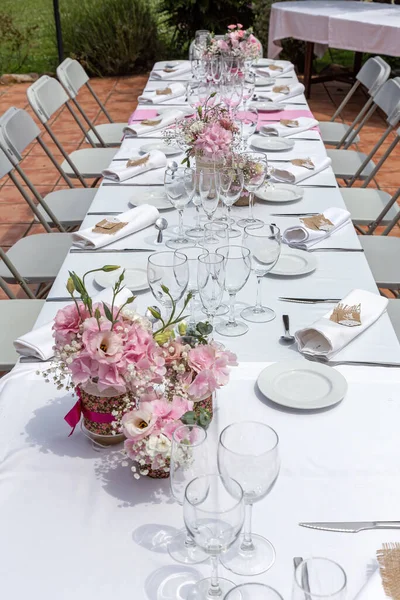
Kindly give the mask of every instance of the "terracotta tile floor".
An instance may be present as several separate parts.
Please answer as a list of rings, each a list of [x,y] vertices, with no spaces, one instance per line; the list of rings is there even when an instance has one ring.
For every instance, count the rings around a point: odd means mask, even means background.
[[[0,180],[0,245],[5,250],[23,236],[44,231],[41,225],[34,224],[31,213],[28,206],[7,176]],[[136,106],[137,99],[147,80],[147,75],[128,77],[96,79],[91,80],[93,88],[105,104],[113,119],[117,121],[126,121]],[[34,143],[25,151],[22,166],[41,194],[45,195],[53,190],[67,187],[58,172],[47,158],[38,143]],[[313,85],[310,106],[317,119],[328,121],[348,91],[348,85],[336,82]],[[83,135],[66,108],[62,108],[57,114],[52,123],[54,131],[68,153],[86,146]],[[392,194],[400,184],[400,144],[379,172],[375,185]],[[27,85],[20,84],[9,86],[0,86],[0,114],[12,106],[26,109],[33,115],[26,98]],[[359,145],[360,151],[369,152],[377,139],[385,129],[385,120],[376,113],[362,130],[362,140]],[[88,91],[84,90],[79,96],[80,102],[89,116],[97,122],[104,122],[104,117],[99,116],[99,111]],[[348,124],[352,121],[365,101],[365,95],[360,91],[354,95],[344,113],[344,119]],[[42,137],[57,159],[63,158],[46,132]],[[15,286],[11,286],[20,297],[25,297]],[[400,236],[400,228],[395,228],[392,234]],[[392,140],[393,136],[384,144],[384,150]]]

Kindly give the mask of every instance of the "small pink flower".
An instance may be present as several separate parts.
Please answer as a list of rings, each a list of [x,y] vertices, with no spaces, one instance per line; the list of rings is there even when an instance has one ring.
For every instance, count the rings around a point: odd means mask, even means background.
[[[123,341],[121,335],[113,331],[96,331],[88,330],[83,333],[82,340],[89,356],[100,363],[116,363],[120,361],[123,355]]]
[[[215,356],[216,352],[214,347],[210,345],[200,345],[189,350],[188,359],[188,364],[198,373],[204,370],[211,368],[215,361]]]
[[[93,363],[90,357],[86,354],[80,353],[73,361],[69,366],[71,372],[72,380],[75,385],[86,383],[88,380],[97,375],[97,365]]]
[[[200,401],[205,399],[209,397],[210,395],[218,386],[217,382],[213,373],[211,370],[204,370],[198,374],[195,378],[193,382],[190,386],[188,392],[191,397],[196,401]]]
[[[164,357],[165,355],[165,364],[169,364],[174,361],[179,359],[183,350],[184,345],[177,341],[170,341],[166,350]]]
[[[138,410],[134,410],[127,413],[123,416],[121,421],[123,432],[127,438],[136,442],[150,435],[156,426],[157,418],[153,410],[153,403],[149,402],[141,402]]]
[[[120,372],[119,366],[117,364],[101,363],[98,366],[98,380],[97,385],[100,391],[103,391],[108,388],[114,388],[117,392],[124,393],[126,390],[126,386],[123,378]]]
[[[222,52],[227,52],[229,51],[229,47],[228,43],[224,40],[218,40],[217,44],[219,48]]]
[[[237,25],[238,30],[239,29],[243,29],[243,25],[239,23]]]
[[[58,311],[55,317],[53,328],[56,345],[61,346],[70,343],[75,336],[79,331],[81,320],[87,318],[88,314],[83,304],[84,303],[78,303],[79,311],[74,303],[63,308]]]
[[[234,24],[232,24],[227,27],[229,30],[233,30],[236,29],[237,26]]]

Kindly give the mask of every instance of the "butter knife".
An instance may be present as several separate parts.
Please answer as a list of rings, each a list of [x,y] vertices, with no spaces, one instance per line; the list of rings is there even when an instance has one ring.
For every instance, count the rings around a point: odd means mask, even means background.
[[[306,298],[286,297],[279,297],[278,300],[286,302],[301,303],[305,304],[326,303],[336,303],[341,301],[341,299],[328,299],[310,298]]]
[[[357,533],[364,530],[381,529],[400,529],[400,521],[376,521],[374,522],[321,522],[299,523],[300,526],[313,529],[346,533]]]

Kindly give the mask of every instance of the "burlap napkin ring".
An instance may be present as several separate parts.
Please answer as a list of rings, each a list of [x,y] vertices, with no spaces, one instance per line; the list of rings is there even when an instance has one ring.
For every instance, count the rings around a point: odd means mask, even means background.
[[[283,71],[283,67],[279,66],[279,65],[272,64],[268,66],[269,69],[273,71]]]
[[[282,85],[278,86],[274,86],[272,90],[275,93],[289,94],[290,90],[289,86],[285,85]]]
[[[163,89],[157,89],[156,91],[156,95],[160,96],[163,95],[171,95],[172,93],[172,91],[170,87],[167,87]]]
[[[309,229],[316,231],[324,231],[328,232],[335,228],[333,223],[322,214],[317,214],[319,215],[315,215],[308,217],[303,217],[299,220]]]
[[[331,321],[344,326],[348,327],[361,326],[361,304],[349,305],[345,305],[339,302],[334,309],[330,317]]]
[[[307,169],[312,170],[316,169],[314,164],[310,158],[303,159],[299,158],[300,159],[293,159],[289,162],[294,165],[306,168]]]
[[[380,572],[384,590],[386,595],[393,600],[400,600],[400,543],[384,543],[382,549],[377,552],[377,557],[380,567]]]
[[[113,219],[104,219],[96,224],[92,230],[93,232],[103,234],[114,235],[128,224],[126,222],[122,222],[115,218]]]
[[[163,119],[153,120],[149,119],[145,119],[140,122],[141,125],[150,126],[156,126],[160,124],[162,120]]]
[[[299,126],[299,122],[296,120],[285,119],[281,119],[279,123],[287,127],[297,127]]]
[[[148,162],[150,158],[150,154],[148,154],[136,159],[129,159],[126,164],[126,167],[135,167],[144,165]]]
[[[172,73],[176,72],[176,69],[168,67],[167,67],[162,70],[167,73]]]

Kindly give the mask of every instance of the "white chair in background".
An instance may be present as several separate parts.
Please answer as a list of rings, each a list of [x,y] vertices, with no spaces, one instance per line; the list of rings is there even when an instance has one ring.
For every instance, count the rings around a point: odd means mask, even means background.
[[[80,225],[87,213],[97,191],[95,188],[75,188],[69,177],[64,172],[41,137],[41,132],[31,116],[25,110],[12,107],[5,112],[0,118],[0,147],[6,154],[16,170],[39,203],[34,211],[35,219],[41,222],[47,231],[51,231],[51,227],[57,227],[60,231]],[[44,198],[30,180],[24,170],[20,165],[25,150],[34,140],[38,142],[71,189],[57,190],[50,193]],[[17,183],[19,182],[10,171],[9,176],[26,200],[26,191]],[[28,202],[32,209],[32,203]]]
[[[123,129],[127,126],[126,122],[114,123],[106,108],[100,100],[90,84],[89,77],[80,63],[76,60],[67,57],[57,68],[57,76],[59,80],[75,106],[90,129],[86,133],[86,138],[93,147],[110,147],[120,146],[124,134]],[[87,88],[102,112],[107,118],[110,123],[98,124],[94,125],[93,121],[87,115],[77,98],[79,92],[83,87]]]
[[[114,148],[93,148],[77,150],[68,155],[53,131],[49,124],[50,118],[61,108],[65,106],[73,116],[85,136],[86,134],[85,129],[69,104],[69,98],[61,84],[55,79],[44,75],[28,88],[27,93],[28,100],[33,110],[65,159],[61,166],[68,177],[74,178],[78,178],[84,187],[89,187],[84,179],[95,179],[93,187],[101,176],[102,171],[108,167],[116,151]]]
[[[371,116],[368,111],[374,106],[373,101],[374,97],[381,87],[388,79],[390,75],[390,67],[381,57],[372,57],[366,61],[356,76],[356,81],[348,93],[335,112],[330,121],[319,121],[319,127],[323,143],[330,145],[335,145],[337,149],[341,147],[349,140],[349,144],[358,142],[360,139],[358,133],[364,124],[366,115]],[[341,114],[355,93],[362,84],[367,90],[368,98],[366,102],[351,124],[351,125],[335,121]]]
[[[389,316],[396,334],[399,340],[400,340],[400,299],[389,299],[389,303],[387,309]]]

